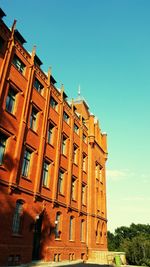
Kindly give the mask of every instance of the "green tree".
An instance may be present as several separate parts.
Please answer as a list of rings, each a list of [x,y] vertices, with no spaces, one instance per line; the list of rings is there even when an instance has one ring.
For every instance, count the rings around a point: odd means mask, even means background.
[[[112,251],[122,251],[126,252],[126,257],[129,264],[136,265],[145,265],[150,266],[150,225],[140,224],[131,224],[130,227],[122,226],[116,229],[114,233],[108,232],[108,249]]]

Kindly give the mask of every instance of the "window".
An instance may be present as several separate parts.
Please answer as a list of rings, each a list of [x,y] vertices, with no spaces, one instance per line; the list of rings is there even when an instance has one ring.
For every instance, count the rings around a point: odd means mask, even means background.
[[[32,107],[32,109],[30,119],[30,128],[35,131],[36,129],[37,116],[38,112],[35,108],[36,107]]]
[[[75,260],[75,254],[73,253],[69,253],[69,261],[71,261]]]
[[[63,135],[62,134],[62,138],[61,151],[63,155],[66,155],[67,153],[67,137]]]
[[[86,154],[83,154],[83,171],[85,171],[86,173],[87,169],[87,158]]]
[[[70,217],[69,228],[69,240],[72,240],[70,241],[74,240],[74,236],[75,224],[74,226],[75,222],[74,220],[75,220],[73,216]]]
[[[60,239],[61,237],[61,228],[62,220],[62,216],[61,212],[57,212],[56,214],[55,227],[55,238],[56,238]]]
[[[41,92],[44,87],[39,81],[36,77],[34,81],[34,86],[39,93],[41,93]]]
[[[4,51],[3,50],[4,44],[5,43],[4,39],[0,36],[0,52]]]
[[[22,176],[27,177],[28,177],[29,173],[30,162],[31,156],[31,150],[30,152],[27,148],[24,153],[24,156],[22,168]]]
[[[3,163],[4,156],[6,145],[7,137],[1,133],[0,134],[0,165],[4,164]]]
[[[48,126],[48,142],[49,144],[53,144],[54,134],[55,126],[50,122]]]
[[[95,178],[99,180],[100,180],[101,184],[103,181],[103,170],[102,166],[98,163],[96,161],[95,168]]]
[[[99,179],[99,164],[97,162],[95,165],[95,178],[98,179]]]
[[[82,117],[82,122],[85,126],[85,119],[86,118]]]
[[[16,205],[16,206],[13,218],[12,228],[12,232],[15,234],[20,234],[21,232],[22,222],[23,206],[23,202],[24,204],[23,200],[17,200]]]
[[[54,254],[54,262],[60,262],[61,260],[61,254],[59,252],[58,254]]]
[[[83,140],[86,144],[87,142],[87,137],[84,133],[83,135]]]
[[[69,116],[64,110],[63,117],[64,121],[69,124]]]
[[[75,123],[74,125],[74,132],[78,134],[79,134],[79,128]]]
[[[76,179],[73,175],[72,179],[71,190],[71,198],[72,200],[76,200]]]
[[[83,218],[81,221],[81,230],[80,234],[81,232],[80,236],[80,240],[83,242],[85,242],[85,221]]]
[[[19,72],[23,74],[25,69],[25,65],[18,56],[14,55],[13,62],[14,66],[17,68]]]
[[[78,148],[74,143],[73,150],[73,163],[78,164]]]
[[[104,168],[100,167],[99,172],[100,181],[102,184],[103,180],[103,169]]]
[[[96,233],[96,243],[99,243],[100,241],[100,221],[97,222]]]
[[[8,94],[6,100],[6,110],[11,113],[14,113],[14,109],[16,96],[16,93],[13,88],[9,88]]]
[[[58,107],[58,104],[56,100],[52,97],[50,99],[50,106],[57,111]]]
[[[59,252],[58,257],[58,262],[62,261],[61,260],[61,254]]]
[[[43,185],[47,187],[48,185],[48,181],[49,183],[48,179],[49,181],[49,163],[45,161],[44,160],[43,168],[42,179]]]
[[[61,169],[59,172],[58,183],[58,193],[63,194],[63,190],[64,178],[64,173]]]
[[[54,254],[54,262],[58,261],[57,260],[57,254]]]
[[[81,200],[82,204],[82,205],[86,205],[86,185],[84,184],[82,184]]]

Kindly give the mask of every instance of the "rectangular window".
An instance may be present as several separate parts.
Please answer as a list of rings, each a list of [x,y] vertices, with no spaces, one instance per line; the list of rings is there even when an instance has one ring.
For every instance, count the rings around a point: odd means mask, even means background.
[[[71,190],[71,198],[72,200],[76,200],[76,179],[73,175],[72,179]]]
[[[78,134],[79,134],[79,128],[76,123],[75,125],[74,123],[74,132]]]
[[[86,205],[86,185],[84,184],[82,184],[81,200],[82,204],[82,205]]]
[[[53,109],[57,111],[58,107],[58,104],[56,100],[52,97],[50,99],[50,105]]]
[[[4,39],[0,36],[0,52],[4,51],[3,50],[4,44],[5,43]]]
[[[30,152],[27,148],[24,153],[24,156],[22,168],[22,176],[27,177],[28,177],[29,173],[30,164],[31,156],[31,150]]]
[[[16,206],[13,218],[12,230],[14,234],[20,234],[21,232],[21,225],[22,219],[23,203],[20,201],[22,200],[18,200],[16,203]]]
[[[68,124],[69,124],[69,116],[64,110],[63,117],[64,121]]]
[[[5,136],[1,133],[0,134],[0,165],[4,164],[3,163],[4,156],[6,145],[7,137]]]
[[[95,178],[98,179],[99,179],[99,164],[97,162],[95,165]]]
[[[78,164],[78,148],[74,143],[73,148],[73,162],[74,164]]]
[[[34,86],[39,93],[41,93],[43,88],[45,87],[39,82],[39,81],[36,77],[34,81]]]
[[[103,169],[104,168],[100,167],[99,172],[100,182],[103,183]]]
[[[63,194],[63,190],[64,178],[64,173],[61,169],[59,172],[58,183],[58,193]]]
[[[15,67],[16,67],[19,72],[23,74],[25,69],[25,65],[17,55],[14,55],[13,61],[12,62]]]
[[[67,137],[63,135],[62,138],[61,151],[63,155],[66,155],[67,153]]]
[[[86,118],[82,117],[82,122],[85,126],[85,119]]]
[[[83,171],[85,171],[86,173],[87,169],[87,155],[85,154],[83,154]]]
[[[14,109],[16,96],[16,93],[13,88],[9,88],[8,94],[6,100],[6,110],[11,113],[14,113]]]
[[[30,128],[35,131],[36,131],[37,117],[38,112],[35,107],[32,107],[32,109],[30,119]]]
[[[53,144],[54,136],[54,134],[55,126],[50,122],[48,126],[48,142],[49,144]]]
[[[87,137],[84,133],[83,136],[83,142],[87,143]]]
[[[43,185],[47,187],[48,185],[49,180],[48,182],[49,179],[49,163],[45,161],[44,160],[43,168],[43,172],[42,177]]]

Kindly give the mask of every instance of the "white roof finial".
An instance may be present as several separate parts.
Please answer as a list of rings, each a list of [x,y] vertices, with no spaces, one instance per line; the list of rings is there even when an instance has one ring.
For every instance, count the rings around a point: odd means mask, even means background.
[[[81,92],[80,91],[80,84],[78,87],[78,95],[79,97]]]

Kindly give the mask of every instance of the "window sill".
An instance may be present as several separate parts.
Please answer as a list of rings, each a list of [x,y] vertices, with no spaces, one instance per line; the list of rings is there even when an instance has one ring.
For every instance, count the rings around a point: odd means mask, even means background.
[[[22,175],[21,177],[25,180],[29,182],[32,182],[31,179]]]
[[[38,133],[36,132],[37,131],[29,127],[29,130],[34,133],[34,134],[38,136]]]
[[[64,194],[59,192],[59,195],[63,197],[65,197],[65,195]]]
[[[54,145],[50,143],[47,141],[46,140],[46,144],[53,148],[54,150]]]
[[[78,133],[74,131],[74,135],[75,133],[79,138],[79,133]]]
[[[16,115],[15,114],[11,112],[6,109],[5,110],[6,112],[15,119],[17,120]]]
[[[61,238],[55,238],[55,241],[62,241]]]
[[[17,73],[21,73],[20,74],[23,78],[27,80],[25,76],[25,68],[23,72],[21,72],[12,62],[12,66],[19,72]]]
[[[64,124],[65,122],[70,128],[70,122],[68,122],[63,119]]]
[[[24,236],[22,234],[12,233],[12,237],[21,238]]]
[[[0,169],[3,169],[4,171],[8,171],[7,170],[3,164],[1,165],[0,163]]]
[[[54,110],[58,115],[58,112],[57,108],[53,107],[50,105],[50,109],[51,107],[53,111]]]
[[[73,163],[76,167],[80,167],[79,166],[77,163],[73,162]]]
[[[69,242],[73,242],[74,244],[75,240],[69,240]]]
[[[70,199],[75,203],[77,203],[77,200],[75,199]]]
[[[47,190],[50,191],[50,188],[48,186],[44,185],[42,187]]]
[[[44,98],[42,93],[44,89],[44,86],[39,92],[38,90],[34,85],[33,87],[38,94]]]
[[[68,157],[67,158],[66,154],[61,153],[62,156],[67,159]]]

